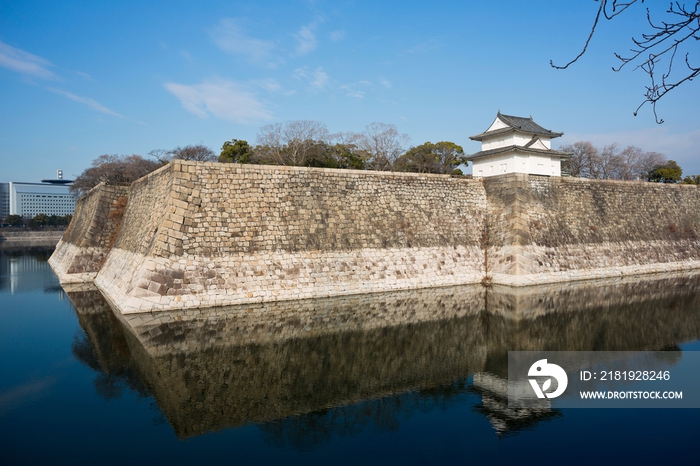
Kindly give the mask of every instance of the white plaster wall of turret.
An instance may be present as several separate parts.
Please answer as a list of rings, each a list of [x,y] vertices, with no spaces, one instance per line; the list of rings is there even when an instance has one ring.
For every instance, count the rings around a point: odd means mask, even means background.
[[[530,142],[532,135],[521,133],[511,133],[497,137],[482,140],[482,151],[513,145],[519,146],[523,146]],[[540,136],[540,139],[547,149],[551,149],[550,137]]]
[[[551,156],[519,154],[516,152],[511,152],[505,154],[489,157],[484,160],[473,160],[473,177],[486,177],[506,174],[509,173],[526,173],[535,175],[556,176],[561,176],[561,169],[560,158]]]

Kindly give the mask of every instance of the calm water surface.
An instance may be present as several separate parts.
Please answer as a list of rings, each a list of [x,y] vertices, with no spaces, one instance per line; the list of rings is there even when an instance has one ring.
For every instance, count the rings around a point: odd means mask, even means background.
[[[182,313],[177,312],[118,318],[97,291],[86,287],[62,289],[46,261],[50,250],[0,252],[0,464],[184,464],[211,461],[234,464],[541,464],[557,460],[564,464],[697,464],[700,410],[658,409],[560,410],[534,413],[509,411],[499,383],[506,379],[508,350],[700,350],[700,277],[688,276],[542,287],[516,293],[499,288],[462,287]]]

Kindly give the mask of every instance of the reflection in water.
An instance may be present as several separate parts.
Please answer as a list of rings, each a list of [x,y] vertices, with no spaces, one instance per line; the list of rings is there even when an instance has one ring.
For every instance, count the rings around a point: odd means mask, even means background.
[[[475,406],[475,410],[487,418],[499,436],[511,435],[525,429],[529,429],[541,422],[561,417],[561,412],[556,410],[537,408],[508,408],[508,400],[507,379],[490,374],[486,372],[474,374],[471,390],[481,396],[481,403]]]
[[[141,397],[149,396],[148,391],[130,363],[130,351],[124,336],[124,331],[117,318],[101,295],[94,289],[87,286],[85,290],[75,289],[67,292],[76,309],[78,318],[81,328],[76,334],[71,345],[71,351],[74,357],[98,373],[94,383],[97,392],[106,399],[120,398],[125,388],[129,388]]]
[[[96,384],[106,398],[128,387],[143,396],[150,393],[178,436],[184,438],[246,423],[259,423],[268,442],[304,448],[325,442],[334,435],[351,435],[366,428],[392,429],[413,412],[432,410],[471,397],[475,410],[485,416],[501,436],[562,416],[558,411],[508,409],[506,400],[507,354],[509,350],[593,351],[660,350],[700,338],[700,276],[688,274],[645,279],[584,282],[518,289],[469,286],[198,310],[115,316],[97,291],[66,290],[74,303],[87,338],[78,337],[73,345],[76,357],[105,374],[106,381]]]
[[[266,441],[270,444],[279,447],[289,446],[299,450],[306,450],[321,444],[328,443],[333,436],[351,436],[362,432],[367,429],[394,431],[399,429],[400,421],[418,412],[428,412],[440,409],[444,410],[464,400],[469,394],[467,379],[463,378],[453,383],[419,390],[410,390],[404,393],[361,401],[362,402],[317,410],[263,423],[260,428]]]
[[[0,249],[0,292],[8,291],[12,294],[32,291],[38,289],[47,292],[54,292],[62,290],[55,275],[47,262],[53,251],[54,247],[31,247],[33,248]],[[64,296],[60,292],[59,297]]]

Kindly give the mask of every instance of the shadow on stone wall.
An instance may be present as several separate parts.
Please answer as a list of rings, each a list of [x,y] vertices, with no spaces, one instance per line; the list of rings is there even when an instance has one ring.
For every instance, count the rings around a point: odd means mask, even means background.
[[[678,275],[655,279],[603,281],[513,289],[457,287],[237,307],[121,316],[119,322],[97,291],[66,290],[74,303],[101,374],[112,374],[123,388],[151,394],[178,437],[185,438],[243,424],[260,423],[267,439],[277,444],[286,443],[302,448],[324,442],[335,435],[350,435],[366,428],[392,429],[414,411],[429,410],[470,399],[474,410],[486,416],[499,434],[507,435],[561,415],[554,411],[510,412],[495,387],[507,377],[507,351],[512,350],[660,350],[700,338],[700,275]]]

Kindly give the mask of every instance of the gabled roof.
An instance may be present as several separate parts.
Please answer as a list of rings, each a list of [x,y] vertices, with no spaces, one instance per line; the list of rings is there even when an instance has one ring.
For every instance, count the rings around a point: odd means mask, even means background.
[[[526,148],[530,148],[531,147],[535,149],[547,149],[546,145],[541,140],[539,136],[533,136],[531,140],[526,144],[522,147]],[[535,147],[539,145],[543,147]]]
[[[539,135],[546,136],[550,138],[554,138],[564,135],[560,132],[554,132],[542,127],[533,121],[532,117],[526,118],[501,114],[499,110],[497,114],[497,119],[507,126],[506,127],[484,132],[474,136],[470,136],[470,139],[480,141],[489,137],[512,132],[519,132],[534,135]]]
[[[475,153],[465,157],[465,160],[470,161],[476,159],[509,152],[513,151],[526,154],[557,156],[564,158],[569,158],[572,154],[565,152],[549,149],[540,149],[524,146],[511,145],[509,146],[501,147]]]

